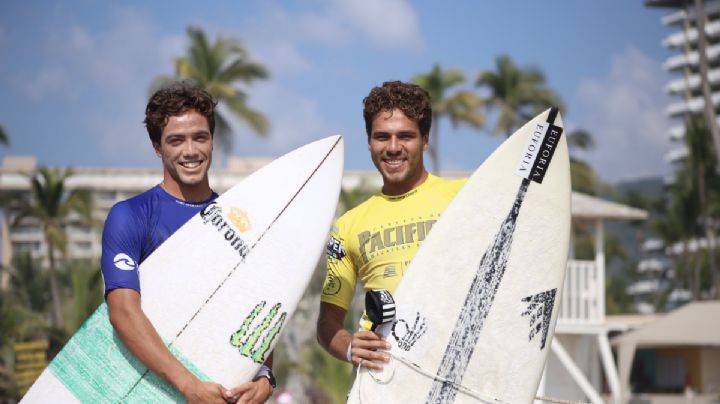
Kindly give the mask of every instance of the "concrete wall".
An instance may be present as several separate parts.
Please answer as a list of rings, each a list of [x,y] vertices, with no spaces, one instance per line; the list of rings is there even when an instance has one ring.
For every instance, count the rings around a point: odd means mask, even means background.
[[[706,347],[701,349],[701,386],[703,394],[720,394],[720,347]]]

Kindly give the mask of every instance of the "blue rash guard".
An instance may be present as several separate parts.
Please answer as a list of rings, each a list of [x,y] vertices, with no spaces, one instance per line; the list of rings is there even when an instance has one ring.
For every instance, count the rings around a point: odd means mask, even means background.
[[[216,199],[218,195],[213,192],[209,200],[197,203],[186,202],[171,196],[158,185],[134,197],[115,204],[108,214],[103,231],[101,267],[105,286],[105,295],[116,288],[128,288],[140,292],[138,266],[169,237],[193,216]]]

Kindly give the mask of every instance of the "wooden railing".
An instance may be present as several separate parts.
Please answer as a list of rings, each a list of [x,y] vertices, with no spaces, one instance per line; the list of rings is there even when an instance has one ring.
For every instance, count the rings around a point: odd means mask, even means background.
[[[579,260],[569,260],[566,273],[563,291],[561,295],[558,320],[558,325],[564,325],[568,326],[590,324],[599,324],[604,322],[604,285],[605,281],[603,265],[598,265],[597,261]]]

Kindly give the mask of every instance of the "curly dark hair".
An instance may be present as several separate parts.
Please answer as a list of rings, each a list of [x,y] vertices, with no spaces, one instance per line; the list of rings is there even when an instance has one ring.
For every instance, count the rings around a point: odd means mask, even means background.
[[[144,123],[151,141],[155,144],[160,143],[162,131],[167,124],[168,120],[171,116],[176,116],[190,109],[193,109],[205,117],[207,120],[211,135],[214,134],[215,124],[215,108],[217,103],[209,93],[200,86],[188,81],[175,82],[155,92],[151,97],[146,107]]]
[[[432,120],[432,110],[430,97],[428,92],[421,87],[415,84],[398,81],[388,81],[383,83],[381,87],[374,87],[363,101],[364,106],[363,113],[367,135],[370,136],[372,128],[372,122],[377,113],[384,111],[391,111],[395,109],[399,109],[410,119],[417,122],[421,135],[425,136],[429,136]]]

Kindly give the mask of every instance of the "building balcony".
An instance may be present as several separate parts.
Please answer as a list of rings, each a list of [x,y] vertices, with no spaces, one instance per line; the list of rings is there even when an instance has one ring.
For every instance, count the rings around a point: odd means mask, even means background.
[[[689,76],[676,79],[670,82],[665,88],[666,92],[671,95],[684,95],[688,89],[696,92],[701,90],[701,79],[699,74],[693,74]],[[708,77],[710,84],[716,84],[720,83],[720,68],[709,70]]]
[[[684,145],[679,147],[671,150],[666,154],[665,159],[669,164],[673,164],[681,162],[685,160],[689,155],[689,149]]]
[[[568,260],[563,290],[560,298],[557,325],[557,332],[571,333],[575,329],[581,330],[582,326],[603,324],[605,316],[605,304],[604,293],[605,283],[604,268],[594,260]]]
[[[663,68],[669,71],[673,71],[681,69],[687,66],[696,66],[699,62],[699,56],[697,51],[693,51],[668,58],[663,65]],[[707,48],[706,53],[709,60],[716,60],[720,55],[720,45],[712,45]]]
[[[687,11],[681,8],[682,9],[662,17],[661,20],[664,25],[670,26],[677,25],[682,26],[686,21],[695,19],[695,11],[693,7],[688,7]],[[720,14],[720,3],[714,2],[709,2],[704,5],[706,15],[710,18],[716,17],[719,12]],[[654,2],[649,0],[646,0],[646,4],[652,6]],[[681,2],[676,5],[681,6]],[[659,5],[662,6],[669,6],[667,5]]]
[[[666,113],[668,116],[675,117],[681,116],[688,113],[699,113],[703,111],[704,103],[703,97],[695,97],[688,100],[674,103],[670,105],[666,108]],[[720,93],[717,92],[712,94],[713,104],[717,107],[720,103]]]
[[[695,44],[698,39],[698,30],[695,28],[691,28],[686,31],[677,32],[668,36],[663,42],[663,46],[670,48],[682,48],[689,44]],[[715,20],[705,25],[706,36],[711,41],[719,36],[720,36],[720,21]]]

